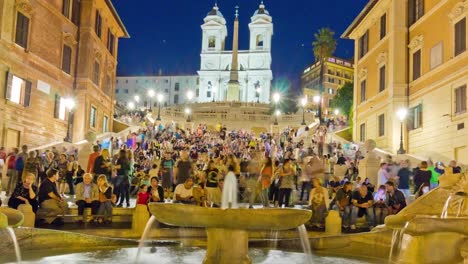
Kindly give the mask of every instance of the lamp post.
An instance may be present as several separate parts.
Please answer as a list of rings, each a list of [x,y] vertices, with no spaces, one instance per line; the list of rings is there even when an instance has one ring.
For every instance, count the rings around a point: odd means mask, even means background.
[[[339,114],[339,109],[335,109],[334,112],[335,116],[338,116]]]
[[[307,103],[307,98],[305,97],[303,98],[302,98],[300,103],[301,103],[303,110],[303,117],[301,125],[306,125],[305,118],[305,107]]]
[[[259,100],[261,89],[260,87],[257,87],[256,90],[257,103],[259,103]]]
[[[400,121],[401,126],[400,129],[400,146],[398,151],[396,152],[399,154],[405,154],[406,152],[403,145],[403,123],[407,115],[407,110],[403,108],[397,111],[397,115]]]
[[[154,90],[150,90],[152,89],[148,90],[149,104],[149,112],[153,111],[152,110],[152,101],[151,101],[155,94]]]
[[[321,97],[319,96],[314,96],[313,99],[314,104],[317,104],[318,107],[321,100]],[[318,110],[316,111],[317,115],[320,114]],[[319,117],[319,124],[320,122],[320,115]]]
[[[276,110],[275,113],[275,118],[274,125],[278,125],[278,115],[279,117],[281,113],[280,110]]]
[[[73,137],[73,125],[74,117],[75,101],[71,98],[67,98],[63,101],[65,102],[65,106],[68,110],[68,120],[67,133],[65,138],[64,139],[65,142],[69,142],[72,143]]]
[[[187,123],[191,122],[191,109],[187,107],[186,109],[185,107],[185,113],[187,114],[187,118],[186,122],[189,122]]]
[[[135,94],[134,99],[136,103],[134,106],[136,106],[134,107],[138,109],[138,104],[140,100],[140,98],[137,94],[136,96]]]
[[[135,103],[131,102],[129,102],[127,106],[129,108],[127,109],[134,110],[135,108]]]
[[[278,93],[274,93],[273,95],[273,99],[275,106],[275,110],[276,112],[274,113],[278,113],[280,111],[276,108],[279,106],[277,106],[281,98],[281,95]],[[275,115],[275,120],[274,125],[278,125],[277,115]]]
[[[161,108],[161,104],[164,98],[163,94],[159,93],[157,96],[158,106],[158,115],[156,120],[159,121],[161,120],[160,113]]]
[[[186,94],[187,100],[188,98],[187,105],[188,105],[186,109],[185,108],[186,113],[189,115],[187,119],[187,122],[191,122],[191,118],[190,115],[191,109],[189,108],[190,106],[191,101],[194,97],[194,95],[193,91],[189,90],[189,92],[188,90]],[[187,113],[187,109],[189,112]]]

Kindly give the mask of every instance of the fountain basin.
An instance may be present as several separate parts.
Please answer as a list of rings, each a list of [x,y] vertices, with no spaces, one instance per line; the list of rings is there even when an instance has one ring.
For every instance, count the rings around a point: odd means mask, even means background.
[[[292,229],[302,225],[309,220],[312,214],[311,211],[296,209],[245,209],[241,208],[229,209],[210,208],[178,204],[150,203],[148,206],[150,211],[157,220],[165,224],[186,227],[202,227],[206,228],[207,236],[207,248],[205,257],[203,261],[204,264],[250,264],[252,261],[249,255],[248,241],[249,239],[248,230],[283,230]]]
[[[0,207],[0,214],[4,214],[6,217],[7,222],[9,227],[18,227],[22,225],[24,220],[24,218],[23,214],[19,211],[11,208],[5,207]],[[5,218],[1,219],[0,217],[0,227],[3,228],[7,226],[3,226],[4,224]]]

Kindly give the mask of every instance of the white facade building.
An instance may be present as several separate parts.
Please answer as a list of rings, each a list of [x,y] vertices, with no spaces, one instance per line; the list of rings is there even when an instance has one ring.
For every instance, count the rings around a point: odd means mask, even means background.
[[[273,33],[273,27],[272,18],[262,2],[257,10],[251,18],[251,23],[249,23],[250,37],[250,41],[249,50],[239,50],[238,59],[238,71],[240,87],[239,92],[239,97],[241,102],[255,102],[270,103],[271,82],[273,77],[271,69],[271,40]],[[199,102],[222,101],[226,101],[232,58],[232,51],[225,51],[225,43],[227,35],[226,21],[216,4],[205,18],[202,27],[202,40],[201,63],[200,69],[198,72],[199,78]]]
[[[187,94],[188,90],[192,92],[193,96],[192,102],[198,102],[198,75],[183,75],[181,76],[120,76],[116,77],[115,96],[117,102],[126,105],[131,102],[133,102],[137,108],[149,108],[150,106],[155,107],[157,106],[157,97],[159,93],[163,95],[162,105],[166,106],[176,104],[183,104],[188,101]],[[139,100],[136,103],[135,96],[138,96]]]

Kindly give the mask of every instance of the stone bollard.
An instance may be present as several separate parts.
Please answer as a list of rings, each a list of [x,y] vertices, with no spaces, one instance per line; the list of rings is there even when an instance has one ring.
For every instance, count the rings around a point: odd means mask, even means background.
[[[137,204],[133,213],[132,222],[132,230],[139,236],[143,234],[146,225],[148,221],[150,216],[147,205]]]
[[[342,219],[341,218],[338,211],[332,210],[331,209],[328,213],[328,216],[326,217],[325,224],[325,232],[332,235],[341,234]]]
[[[8,227],[8,219],[6,215],[0,212],[0,229],[4,229],[4,228]]]
[[[34,227],[36,215],[35,214],[32,210],[32,206],[29,204],[22,204],[18,206],[18,211],[20,211],[24,216],[24,221],[22,226],[27,227]]]

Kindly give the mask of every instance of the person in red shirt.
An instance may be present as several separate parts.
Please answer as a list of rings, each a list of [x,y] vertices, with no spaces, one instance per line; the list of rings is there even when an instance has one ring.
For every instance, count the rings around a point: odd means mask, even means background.
[[[140,185],[138,194],[137,203],[137,204],[146,205],[147,205],[150,198],[150,193],[147,192],[147,190],[148,186],[144,184],[142,185]]]
[[[94,163],[97,157],[100,156],[100,148],[98,145],[94,145],[93,148],[93,153],[90,154],[88,160],[87,168],[86,172],[89,173],[94,173]]]

